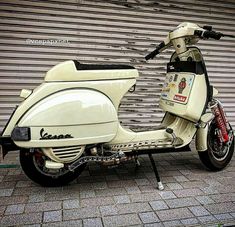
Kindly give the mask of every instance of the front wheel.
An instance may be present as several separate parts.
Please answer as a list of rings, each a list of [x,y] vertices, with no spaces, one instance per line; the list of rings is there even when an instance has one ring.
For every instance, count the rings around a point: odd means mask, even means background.
[[[60,169],[54,170],[45,168],[45,164],[46,156],[44,155],[40,149],[21,149],[20,152],[20,160],[21,166],[25,174],[33,181],[41,185],[41,186],[52,187],[57,186],[61,186],[65,185],[74,180],[79,176],[84,169],[86,165],[87,164],[84,164],[80,166],[72,172],[70,171],[66,168],[65,167]]]
[[[198,152],[199,154],[200,159],[205,166],[211,170],[216,171],[221,170],[227,166],[231,159],[233,155],[234,149],[234,137],[232,134],[231,137],[230,145],[229,147],[225,145],[221,145],[218,140],[217,133],[216,134],[217,127],[215,121],[212,121],[209,127],[208,132],[208,136],[207,140],[208,148],[207,150],[202,152]],[[230,127],[232,131],[232,127],[230,125]]]

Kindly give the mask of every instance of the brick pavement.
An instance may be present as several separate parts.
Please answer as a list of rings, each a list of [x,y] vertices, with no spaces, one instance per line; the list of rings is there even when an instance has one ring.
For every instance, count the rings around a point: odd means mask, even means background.
[[[94,164],[90,164],[79,178],[66,187],[48,188],[41,187],[28,180],[19,166],[17,154],[13,153],[9,154],[4,163],[17,164],[11,168],[0,168],[0,226],[13,226],[17,225],[32,226],[97,226],[166,226],[216,226],[220,224],[235,225],[235,157],[226,169],[221,172],[209,172],[201,164],[196,153],[190,152],[188,153],[179,153],[157,154],[153,156],[158,164],[160,173],[165,187],[165,191],[157,191],[156,186],[156,181],[147,156],[140,156],[141,167],[136,171],[132,162],[111,169]]]

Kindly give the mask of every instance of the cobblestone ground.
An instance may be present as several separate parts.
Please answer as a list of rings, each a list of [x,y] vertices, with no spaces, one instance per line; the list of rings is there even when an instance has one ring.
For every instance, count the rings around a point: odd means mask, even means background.
[[[178,226],[235,226],[235,157],[226,169],[220,172],[209,172],[202,165],[196,153],[190,152],[186,153],[178,153],[156,154],[154,158],[158,164],[160,174],[165,187],[165,191],[157,191],[156,182],[148,156],[140,156],[141,167],[136,171],[132,162],[110,169],[92,163],[76,181],[65,187],[49,188],[44,188],[33,183],[26,177],[19,166],[17,154],[9,154],[3,164],[17,164],[8,168],[2,165],[0,169],[0,226],[13,226],[17,225],[34,226],[109,226]]]

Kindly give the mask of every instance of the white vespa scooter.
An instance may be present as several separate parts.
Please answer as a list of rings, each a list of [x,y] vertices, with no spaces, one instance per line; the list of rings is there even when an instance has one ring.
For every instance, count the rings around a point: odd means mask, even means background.
[[[198,48],[188,46],[196,43],[201,39],[207,39],[211,38],[219,40],[224,34],[213,31],[211,26],[200,27],[191,23],[182,23],[174,30],[170,32],[167,37],[153,52],[146,56],[146,60],[154,57],[164,50],[172,46],[176,49],[167,66],[167,73],[160,99],[160,107],[165,111],[165,115],[158,129],[153,131],[136,132],[123,128],[119,123],[117,113],[120,102],[125,93],[135,85],[139,73],[134,67],[123,65],[92,65],[82,64],[76,61],[66,61],[55,66],[47,72],[44,83],[32,91],[23,89],[20,96],[25,99],[15,110],[2,133],[0,140],[2,157],[12,150],[20,150],[20,160],[22,168],[27,176],[34,181],[44,186],[56,186],[65,184],[76,178],[83,170],[87,162],[93,161],[108,165],[114,165],[132,159],[138,164],[138,155],[144,153],[149,155],[158,183],[158,188],[163,189],[152,155],[153,152],[179,150],[186,149],[194,137],[196,137],[196,148],[203,163],[211,170],[221,170],[228,164],[232,157],[234,149],[234,140],[233,131],[225,116],[221,103],[213,97],[219,92],[210,85],[201,52]]]

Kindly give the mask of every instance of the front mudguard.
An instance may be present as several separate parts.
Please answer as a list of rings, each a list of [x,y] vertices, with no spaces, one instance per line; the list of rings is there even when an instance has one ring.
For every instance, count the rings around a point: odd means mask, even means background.
[[[207,140],[208,132],[209,124],[206,124],[206,126],[198,129],[196,134],[196,138],[195,143],[197,152],[198,151],[206,151],[208,149],[207,144]]]

